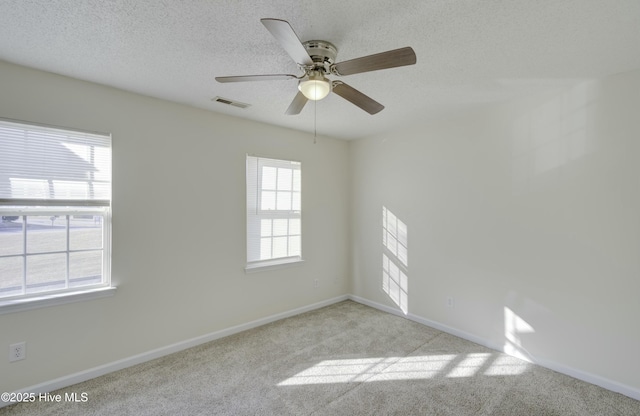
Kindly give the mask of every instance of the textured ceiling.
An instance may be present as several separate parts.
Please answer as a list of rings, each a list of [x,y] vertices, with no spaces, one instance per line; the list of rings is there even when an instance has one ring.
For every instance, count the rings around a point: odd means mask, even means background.
[[[219,0],[0,0],[0,59],[11,62],[240,117],[312,132],[316,115],[318,134],[347,139],[363,137],[393,129],[413,120],[437,117],[477,104],[498,101],[539,90],[640,68],[640,0],[462,0],[374,0],[273,1]],[[300,115],[290,116],[283,114],[297,92],[295,80],[218,84],[213,77],[245,74],[298,73],[296,65],[259,21],[265,17],[288,20],[301,40],[324,39],[338,46],[337,62],[411,45],[417,54],[417,65],[342,77],[345,82],[385,105],[384,111],[372,116],[334,94],[316,104],[309,102]],[[246,110],[228,106],[211,100],[215,95],[251,104]]]

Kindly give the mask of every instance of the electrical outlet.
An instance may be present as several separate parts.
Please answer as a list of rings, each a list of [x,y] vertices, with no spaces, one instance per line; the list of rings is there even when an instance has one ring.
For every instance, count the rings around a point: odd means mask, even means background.
[[[19,343],[11,344],[9,347],[9,361],[12,362],[26,359],[26,342],[21,342]]]
[[[455,303],[454,302],[454,298],[452,297],[448,297],[447,300],[447,307],[452,308],[454,308]]]
[[[316,289],[319,285],[319,283],[318,279],[315,279],[314,282],[314,286]]]

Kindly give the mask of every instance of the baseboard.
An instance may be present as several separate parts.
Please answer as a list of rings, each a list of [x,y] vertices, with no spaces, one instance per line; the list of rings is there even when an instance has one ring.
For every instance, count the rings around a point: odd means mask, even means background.
[[[221,330],[156,349],[130,357],[52,380],[19,390],[18,392],[27,393],[45,393],[60,389],[138,364],[158,358],[196,346],[280,320],[334,304],[349,299],[349,295],[343,295],[298,308],[276,314],[246,323]],[[0,400],[0,408],[12,404]]]
[[[505,352],[502,346],[490,342],[473,334],[412,314],[406,315],[398,309],[354,295],[343,295],[319,302],[266,317],[243,324],[217,331],[198,337],[183,341],[120,360],[52,380],[19,390],[19,392],[44,393],[60,389],[138,364],[158,358],[250,329],[337,303],[349,299],[373,308],[408,319],[501,352]],[[640,390],[631,387],[608,379],[547,360],[532,357],[532,362],[538,365],[627,396],[640,401]],[[0,401],[0,408],[11,404]]]
[[[354,301],[379,310],[405,318],[467,340],[497,351],[509,354],[504,348],[504,346],[495,344],[475,335],[410,313],[406,315],[399,309],[375,302],[368,299],[353,295],[349,295],[348,298]],[[619,393],[632,398],[636,400],[640,400],[640,390],[624,384],[599,376],[570,367],[548,360],[531,356],[529,361],[537,365],[601,387],[611,391]],[[522,359],[522,357],[516,357]]]
[[[599,376],[573,368],[549,360],[541,359],[534,359],[534,363],[541,366],[569,376],[601,387],[611,391],[616,392],[640,401],[640,390],[624,384]]]
[[[489,343],[485,340],[472,334],[460,330],[410,313],[405,315],[401,310],[360,297],[351,294],[348,298],[354,301],[388,313],[396,315],[439,330],[487,347],[492,349],[501,351],[500,346]]]

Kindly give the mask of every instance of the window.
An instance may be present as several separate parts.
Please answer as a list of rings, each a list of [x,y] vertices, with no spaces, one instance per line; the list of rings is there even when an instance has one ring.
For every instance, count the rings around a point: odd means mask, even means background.
[[[247,271],[258,268],[293,263],[301,261],[301,162],[262,158],[247,155]]]
[[[0,120],[0,307],[73,294],[110,287],[110,258],[111,136]]]

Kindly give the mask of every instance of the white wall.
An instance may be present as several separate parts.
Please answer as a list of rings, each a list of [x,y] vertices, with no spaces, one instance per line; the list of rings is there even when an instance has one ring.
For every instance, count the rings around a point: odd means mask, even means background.
[[[10,363],[0,358],[0,391],[17,390],[185,340],[348,293],[392,307],[393,303],[381,289],[381,210],[384,205],[409,226],[409,313],[466,333],[497,347],[508,347],[537,361],[591,374],[640,392],[640,366],[636,357],[640,350],[639,301],[640,285],[640,148],[640,72],[629,73],[522,101],[467,112],[447,121],[418,123],[396,133],[350,143],[324,138],[315,145],[308,134],[246,121],[0,62],[0,117],[113,133],[114,170],[113,279],[119,289],[114,297],[0,316],[0,347],[19,341],[27,341],[28,360]],[[303,161],[303,244],[305,265],[251,275],[244,275],[244,160],[246,152]],[[527,323],[534,332],[513,331],[515,318]],[[447,296],[455,299],[455,308],[445,307]],[[510,309],[511,322],[505,322],[505,307]]]
[[[0,315],[0,352],[13,342],[27,341],[27,360],[12,363],[0,358],[0,391],[14,391],[250,321],[348,293],[348,235],[347,142],[320,137],[316,145],[308,134],[233,118],[30,69],[0,62],[0,117],[110,133],[113,137],[113,227],[112,281],[119,287],[114,297],[22,312]],[[245,262],[245,153],[301,160],[303,171],[303,266],[246,275],[243,269]],[[319,279],[319,288],[314,288],[313,279]]]
[[[451,328],[491,346],[506,349],[549,366],[600,381],[640,397],[640,323],[640,121],[640,71],[618,75],[532,98],[470,111],[440,122],[423,121],[391,134],[350,143],[353,294],[374,302],[394,307],[389,297],[381,290],[382,266],[381,210],[384,205],[408,226],[408,314]],[[453,309],[446,306],[448,296],[454,299]]]

